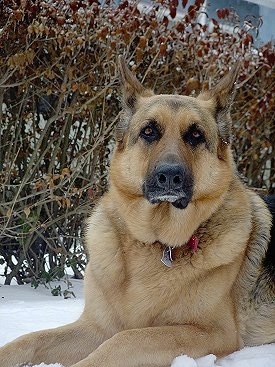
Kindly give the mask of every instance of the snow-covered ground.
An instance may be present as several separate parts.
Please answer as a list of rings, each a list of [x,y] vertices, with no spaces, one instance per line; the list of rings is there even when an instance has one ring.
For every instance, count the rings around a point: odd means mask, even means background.
[[[82,288],[84,283],[80,280],[72,280],[73,288],[76,298],[64,299],[61,297],[53,297],[49,291],[40,285],[36,290],[28,286],[16,286],[18,285],[6,286],[0,285],[0,346],[8,342],[21,335],[32,331],[59,326],[76,320],[80,314],[84,305]],[[180,356],[173,361],[172,367],[215,367],[219,366],[224,367],[275,367],[275,344],[270,345],[250,348],[246,348],[238,352],[232,354],[220,360],[216,360],[215,356],[211,355],[195,360],[186,356]],[[60,367],[60,364],[48,365],[42,364],[38,367]]]
[[[82,288],[83,280],[72,280],[73,288],[76,298],[65,299],[59,296],[52,296],[49,289],[47,289],[42,285],[35,289],[28,285],[20,286],[16,285],[6,286],[0,284],[0,346],[23,334],[47,328],[53,328],[76,320],[81,313],[84,304]],[[58,282],[64,290],[66,285]]]

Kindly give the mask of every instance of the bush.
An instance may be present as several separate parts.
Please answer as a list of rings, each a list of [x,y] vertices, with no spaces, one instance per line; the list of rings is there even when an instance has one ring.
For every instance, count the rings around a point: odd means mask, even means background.
[[[237,33],[230,34],[222,31],[218,22],[213,20],[212,25],[200,25],[198,18],[203,1],[196,0],[179,19],[175,18],[178,11],[178,1],[156,1],[151,8],[142,11],[136,2],[121,1],[119,5],[107,0],[104,4],[91,0],[65,0],[46,2],[28,0],[22,1],[8,0],[0,3],[0,173],[1,219],[0,226],[0,260],[4,266],[5,283],[9,284],[13,277],[21,284],[27,282],[39,283],[62,277],[66,268],[70,266],[76,278],[82,277],[86,259],[81,238],[83,220],[89,213],[96,200],[107,189],[108,163],[113,144],[112,129],[119,117],[117,69],[117,56],[122,53],[130,62],[132,70],[157,92],[196,95],[201,88],[207,89],[220,78],[237,59],[244,60],[239,82],[247,81],[238,92],[233,110],[234,128],[234,148],[239,169],[250,185],[274,192],[274,135],[275,77],[274,68],[275,52],[271,43],[258,50],[253,48],[253,36],[240,28]],[[224,19],[231,13],[224,10],[217,14]]]

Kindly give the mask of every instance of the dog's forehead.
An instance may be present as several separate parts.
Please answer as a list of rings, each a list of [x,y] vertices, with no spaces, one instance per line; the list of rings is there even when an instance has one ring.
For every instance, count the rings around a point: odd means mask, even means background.
[[[160,95],[155,95],[150,97],[142,98],[140,105],[139,111],[143,116],[145,118],[155,117],[156,119],[164,117],[164,115],[170,116],[174,116],[179,115],[187,119],[204,120],[209,111],[204,101],[200,101],[193,97],[177,95],[170,95],[162,94]]]

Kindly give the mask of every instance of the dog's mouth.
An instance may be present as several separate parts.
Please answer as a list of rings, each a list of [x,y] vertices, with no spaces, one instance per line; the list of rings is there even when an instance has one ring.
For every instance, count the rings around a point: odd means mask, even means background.
[[[183,192],[177,193],[157,193],[153,191],[147,193],[144,189],[144,193],[147,200],[152,204],[157,204],[162,202],[166,202],[170,203],[176,208],[181,209],[185,209],[188,205],[191,198],[187,194]]]

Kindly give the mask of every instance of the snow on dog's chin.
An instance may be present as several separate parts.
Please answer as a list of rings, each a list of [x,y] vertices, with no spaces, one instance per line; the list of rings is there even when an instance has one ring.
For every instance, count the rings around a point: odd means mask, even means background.
[[[171,203],[172,203],[182,198],[177,195],[163,195],[158,198],[157,199],[157,200],[162,201],[167,201]]]
[[[181,195],[177,194],[168,194],[150,195],[149,194],[148,199],[151,204],[155,204],[163,202],[168,202],[178,209],[185,209],[187,206],[190,200],[190,198],[186,196],[186,195],[182,193]]]

